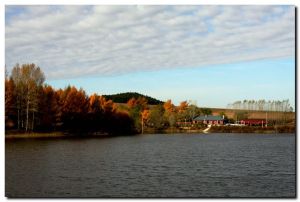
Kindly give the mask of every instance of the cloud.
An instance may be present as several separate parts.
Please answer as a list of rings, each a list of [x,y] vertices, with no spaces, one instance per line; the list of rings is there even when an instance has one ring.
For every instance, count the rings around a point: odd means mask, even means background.
[[[85,76],[110,76],[140,71],[192,67],[199,67],[206,65],[218,64],[271,58],[290,57],[294,56],[295,44],[295,15],[293,6],[6,6],[5,44],[6,66],[10,69],[17,63],[26,63],[33,62],[39,65],[45,72],[48,78],[52,79],[71,78]]]

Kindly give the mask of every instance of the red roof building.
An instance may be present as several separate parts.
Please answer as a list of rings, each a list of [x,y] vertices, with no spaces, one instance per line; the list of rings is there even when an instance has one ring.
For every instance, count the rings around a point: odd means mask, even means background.
[[[246,119],[238,121],[240,122],[240,124],[251,126],[254,125],[252,126],[259,125],[266,125],[266,120],[264,119]]]

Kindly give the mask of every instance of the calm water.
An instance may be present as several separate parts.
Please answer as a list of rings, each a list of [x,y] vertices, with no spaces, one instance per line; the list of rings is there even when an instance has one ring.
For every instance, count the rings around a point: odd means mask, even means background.
[[[6,140],[5,192],[7,197],[295,197],[295,135],[258,135],[224,134],[190,135],[179,134],[177,135],[150,135],[123,137],[83,139],[60,139]]]

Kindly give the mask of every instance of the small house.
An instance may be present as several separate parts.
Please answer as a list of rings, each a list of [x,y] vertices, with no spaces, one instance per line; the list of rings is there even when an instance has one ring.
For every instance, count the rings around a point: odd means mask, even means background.
[[[193,123],[198,123],[214,125],[223,125],[224,123],[224,116],[220,116],[206,115],[201,115],[199,116],[198,116],[193,119]]]

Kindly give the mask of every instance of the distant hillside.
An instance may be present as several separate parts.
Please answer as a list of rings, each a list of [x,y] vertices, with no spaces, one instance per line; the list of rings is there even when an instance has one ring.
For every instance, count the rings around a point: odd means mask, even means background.
[[[127,93],[122,93],[110,95],[102,95],[107,99],[111,99],[113,102],[118,103],[127,103],[128,100],[134,97],[135,98],[143,97],[147,99],[148,100],[148,104],[152,105],[156,105],[162,103],[164,103],[163,102],[154,98],[134,92],[125,92]]]

